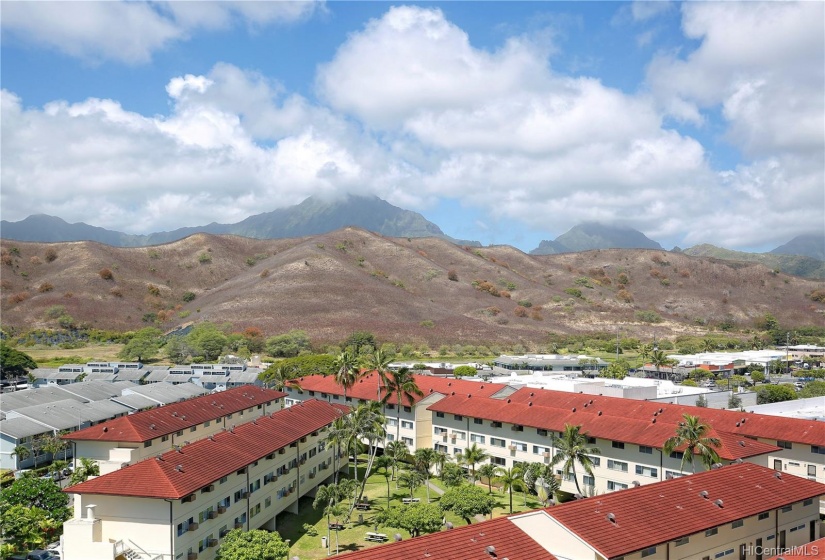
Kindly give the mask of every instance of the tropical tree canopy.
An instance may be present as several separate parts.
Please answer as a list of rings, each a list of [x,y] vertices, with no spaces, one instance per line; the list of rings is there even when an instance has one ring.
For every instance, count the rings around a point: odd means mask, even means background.
[[[698,416],[684,414],[683,418],[676,430],[676,434],[665,441],[663,447],[663,453],[669,455],[679,448],[684,448],[681,464],[682,471],[687,463],[695,474],[694,454],[698,454],[702,463],[708,468],[715,463],[719,462],[719,457],[716,450],[721,444],[720,440],[715,437],[710,437],[706,435],[710,430],[709,426],[701,422]]]
[[[394,507],[387,510],[380,516],[379,522],[386,526],[405,529],[414,537],[424,533],[433,533],[439,531],[442,525],[443,511],[437,504],[423,503],[413,503],[402,508]]]
[[[15,377],[24,376],[29,370],[37,368],[37,364],[29,355],[10,347],[3,342],[0,342],[0,371],[4,377]]]
[[[551,461],[552,466],[562,462],[565,476],[572,474],[578,493],[582,494],[576,471],[576,464],[581,465],[585,472],[592,477],[594,463],[592,457],[600,453],[598,448],[589,444],[587,434],[580,432],[580,426],[566,424],[561,437],[554,437],[554,445],[557,450]]]
[[[246,531],[242,529],[234,529],[227,534],[217,553],[217,560],[281,560],[286,557],[290,549],[277,532],[270,532],[262,530],[256,530]]]
[[[469,484],[461,484],[461,485],[450,488],[442,495],[438,505],[445,511],[451,511],[455,514],[463,519],[469,524],[474,516],[478,515],[489,515],[492,511],[496,503],[495,498],[477,486]]]

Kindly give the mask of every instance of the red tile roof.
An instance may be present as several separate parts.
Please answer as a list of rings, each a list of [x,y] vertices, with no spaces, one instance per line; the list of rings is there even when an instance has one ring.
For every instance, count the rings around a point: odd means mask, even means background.
[[[349,560],[490,560],[507,558],[511,560],[556,560],[555,556],[547,551],[506,517],[501,517],[492,520],[421,536],[415,538],[378,546],[340,556]],[[495,546],[495,557],[491,556],[487,551],[487,546]]]
[[[822,445],[825,440],[825,423],[813,420],[764,415],[731,410],[725,410],[620,398],[528,388],[522,388],[509,396],[512,402],[532,403],[537,405],[568,409],[576,408],[578,412],[596,414],[600,411],[605,415],[631,418],[652,419],[657,413],[657,421],[679,422],[684,414],[698,416],[718,431],[730,432],[737,435],[789,441],[812,445]],[[583,404],[593,402],[585,408]]]
[[[274,452],[327,425],[347,411],[348,407],[312,399],[235,427],[232,431],[225,431],[163,454],[158,458],[150,458],[116,471],[65,489],[66,493],[97,494],[138,497],[179,499]]]
[[[674,435],[678,422],[683,419],[670,414],[667,418],[656,409],[657,416],[644,417],[632,415],[623,416],[621,407],[614,405],[605,412],[597,410],[596,399],[585,398],[580,394],[576,394],[575,406],[570,408],[537,405],[536,400],[552,403],[549,399],[523,400],[469,397],[456,395],[445,398],[429,406],[428,410],[485,419],[560,432],[564,430],[565,424],[579,425],[589,436],[658,448],[661,448],[666,440]],[[731,434],[710,429],[708,437],[718,437],[722,442],[717,452],[722,459],[732,461],[778,450],[778,447]],[[619,399],[634,409],[636,401]]]
[[[124,442],[143,442],[180,431],[260,404],[271,403],[287,395],[283,392],[249,385],[202,396],[117,418],[65,435],[64,439],[76,441],[82,440]]]
[[[448,396],[453,393],[466,395],[470,394],[481,397],[490,396],[507,387],[507,385],[491,383],[482,383],[458,379],[414,374],[414,378],[418,387],[423,391],[423,396],[415,396],[411,404],[405,397],[403,404],[407,406],[411,406],[432,393],[440,393]],[[298,382],[304,391],[313,391],[336,395],[344,395],[343,388],[336,383],[333,376],[314,375],[300,378]],[[354,386],[347,390],[348,397],[364,400],[378,400],[378,377],[374,372],[370,372],[359,379]],[[397,397],[394,392],[386,402],[393,404],[399,403]],[[382,383],[381,390],[381,396],[386,395],[386,390]]]
[[[791,548],[789,552],[774,556],[767,560],[821,560],[825,559],[825,537],[807,544]]]
[[[825,485],[754,464],[743,463],[723,467],[697,474],[633,488],[548,508],[546,512],[606,558],[617,557],[768,511],[810,498],[817,498],[825,493]],[[722,508],[715,504],[716,500],[722,500]],[[613,514],[615,523],[608,519],[608,514]],[[701,495],[702,491],[707,491],[707,499]]]

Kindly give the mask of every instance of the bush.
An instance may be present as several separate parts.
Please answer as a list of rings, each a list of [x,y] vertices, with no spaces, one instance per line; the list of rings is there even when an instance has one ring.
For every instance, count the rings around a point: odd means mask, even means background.
[[[54,287],[51,283],[45,282],[38,287],[38,292],[41,293],[46,293],[51,291],[55,288]]]
[[[577,298],[582,298],[582,293],[580,289],[574,288],[568,288],[564,290],[567,294]]]
[[[492,306],[487,308],[482,312],[486,315],[491,316],[496,316],[501,313],[501,310],[497,307]]]
[[[646,310],[640,310],[635,313],[635,317],[637,321],[648,323],[659,323],[663,320],[660,315],[654,311]]]
[[[65,307],[61,305],[56,305],[48,307],[44,313],[48,319],[56,319],[65,313]]]
[[[58,258],[58,254],[55,249],[51,248],[48,248],[45,252],[44,257],[46,261],[47,262],[51,263],[52,262]]]
[[[148,284],[147,286],[147,290],[149,294],[156,297],[160,296],[160,288],[152,284]]]
[[[811,300],[822,303],[825,303],[825,289],[818,289],[820,290],[815,290],[810,293],[809,296]]]
[[[619,300],[625,303],[629,303],[633,302],[633,298],[631,293],[625,289],[622,289],[617,292],[616,297]]]
[[[117,287],[112,287],[109,292],[112,296],[120,298],[123,297],[123,293],[121,289]]]
[[[113,274],[111,270],[108,268],[101,268],[98,273],[101,278],[105,280],[110,280],[113,278]]]
[[[266,269],[262,270],[259,276],[261,277],[259,278],[265,278],[269,276],[270,272],[270,270],[269,269]]]
[[[424,320],[420,322],[420,326],[427,328],[433,328],[435,323],[431,320]]]
[[[212,262],[212,255],[207,252],[206,252],[199,254],[198,259],[199,263],[204,264],[208,264]]]
[[[30,294],[25,291],[13,295],[8,298],[8,302],[13,305],[14,304],[20,303],[25,300],[29,298]]]
[[[462,365],[456,367],[453,371],[454,377],[472,376],[476,375],[477,371],[474,367],[467,365]]]
[[[538,321],[542,321],[543,320],[543,316],[540,311],[540,309],[534,309],[531,314],[531,318],[534,320]]]
[[[523,307],[528,308],[532,307],[532,303],[530,301],[526,300],[520,300],[518,303],[519,306]]]
[[[514,310],[514,314],[518,317],[527,317],[528,313],[527,309],[523,307],[519,306],[517,306]]]
[[[188,291],[183,294],[182,299],[183,301],[187,303],[192,301],[196,298],[196,294],[190,291]]]

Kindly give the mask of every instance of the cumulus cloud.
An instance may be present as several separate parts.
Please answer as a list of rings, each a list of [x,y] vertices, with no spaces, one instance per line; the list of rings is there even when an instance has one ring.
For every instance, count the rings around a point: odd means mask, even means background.
[[[305,19],[323,4],[309,1],[271,2],[220,2],[182,1],[160,2],[116,1],[84,2],[80,10],[76,2],[49,1],[39,2],[2,2],[2,16],[0,22],[5,35],[23,43],[49,47],[74,57],[94,62],[113,60],[133,64],[148,62],[154,52],[175,41],[186,40],[195,29],[226,29],[238,21],[253,29],[276,23],[288,23]]]
[[[683,6],[683,30],[700,45],[689,53],[659,53],[648,68],[649,91],[630,94],[607,86],[597,79],[560,74],[550,66],[551,48],[527,36],[514,36],[492,51],[473,46],[468,35],[436,9],[396,7],[352,33],[316,74],[318,103],[289,91],[277,79],[221,62],[204,75],[186,74],[171,79],[166,86],[171,108],[167,116],[145,116],[125,109],[115,100],[56,101],[39,108],[26,108],[12,92],[2,91],[2,207],[7,220],[44,212],[125,231],[142,233],[213,221],[228,222],[298,202],[310,195],[332,196],[344,192],[376,194],[402,207],[423,210],[445,196],[488,215],[492,232],[505,230],[499,224],[518,223],[554,236],[585,219],[625,223],[659,239],[686,244],[708,242],[742,248],[792,236],[823,220],[822,69],[799,55],[812,47],[817,35],[808,27],[822,5],[811,3],[803,6],[753,5],[781,28],[766,35],[769,47],[738,43],[762,30],[762,20],[738,4],[691,4]],[[702,143],[668,124],[672,116],[701,123],[710,109],[724,117],[726,138],[741,148],[748,158],[733,169],[714,169]],[[153,13],[190,26],[219,26],[249,15],[218,10],[186,15],[187,8],[175,2]]]

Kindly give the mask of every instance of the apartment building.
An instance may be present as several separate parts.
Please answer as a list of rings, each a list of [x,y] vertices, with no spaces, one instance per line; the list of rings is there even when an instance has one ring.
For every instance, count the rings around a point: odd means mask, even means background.
[[[436,449],[457,455],[474,444],[488,452],[490,463],[507,468],[522,463],[540,462],[549,465],[556,452],[555,437],[561,435],[567,424],[580,426],[580,430],[588,435],[590,444],[599,449],[599,454],[593,457],[594,466],[592,477],[578,468],[578,481],[581,492],[586,495],[600,494],[681,476],[682,453],[664,454],[662,448],[665,441],[676,433],[677,423],[658,419],[664,416],[664,408],[650,419],[621,416],[613,410],[590,412],[590,407],[597,405],[596,400],[579,394],[580,407],[567,409],[538,404],[532,400],[520,402],[511,398],[504,399],[470,397],[466,395],[448,396],[430,405]],[[719,438],[722,443],[718,451],[721,460],[727,463],[746,461],[767,465],[766,453],[778,450],[776,446],[712,430],[709,436]],[[571,494],[579,493],[573,475],[565,477],[560,465],[555,470],[562,479],[562,490]],[[697,470],[705,470],[696,458]]]
[[[515,390],[504,384],[485,383],[424,375],[414,375],[416,383],[423,394],[415,397],[410,401],[405,398],[399,407],[397,396],[393,394],[388,398],[384,410],[387,420],[387,441],[393,441],[398,433],[411,452],[421,448],[433,448],[432,414],[426,407],[448,395],[456,393],[474,395],[480,398],[506,395]],[[302,377],[297,380],[301,388],[286,387],[285,407],[310,399],[319,399],[356,407],[360,402],[381,400],[386,393],[386,389],[383,385],[379,386],[378,376],[373,372],[360,377],[354,386],[348,389],[345,396],[342,387],[336,383],[333,376],[323,376],[319,375]]]
[[[178,446],[213,435],[223,430],[272,413],[283,408],[284,392],[253,386],[245,386],[213,394],[209,394],[120,417],[63,436],[74,445],[74,456],[93,459],[100,464],[101,474],[106,474]]]
[[[275,530],[277,514],[287,510],[297,514],[298,499],[333,476],[333,449],[326,445],[327,431],[333,421],[348,411],[346,406],[312,400],[251,419],[243,424],[221,430],[195,442],[183,445],[67,489],[74,496],[74,517],[64,524],[64,560],[113,560],[120,558],[167,560],[212,560],[222,539],[233,528]]]
[[[550,559],[567,560],[714,560],[722,559],[767,560],[771,550],[798,549],[821,536],[817,503],[825,491],[825,485],[747,462],[722,467],[687,477],[682,477],[484,522],[349,554],[347,560],[406,560],[410,558],[438,558],[442,560]]]

